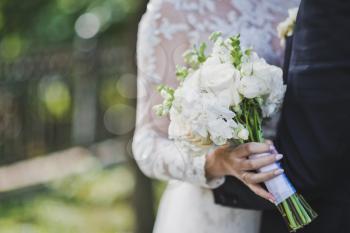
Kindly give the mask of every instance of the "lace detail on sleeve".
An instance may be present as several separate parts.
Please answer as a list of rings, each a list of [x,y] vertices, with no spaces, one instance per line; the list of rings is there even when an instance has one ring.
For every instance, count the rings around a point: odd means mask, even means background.
[[[186,37],[178,36],[182,34],[185,35],[189,28],[187,23],[179,21],[174,21],[174,17],[164,17],[164,13],[170,16],[172,10],[169,4],[163,4],[159,1],[153,1],[148,7],[148,11],[143,18],[139,28],[138,53],[138,96],[137,127],[134,138],[133,149],[135,158],[143,172],[149,176],[164,180],[175,179],[193,183],[205,187],[213,188],[222,184],[224,180],[220,179],[210,182],[206,180],[204,168],[207,151],[203,151],[200,156],[193,156],[193,154],[179,150],[175,143],[168,139],[167,132],[169,119],[157,117],[152,110],[152,106],[161,103],[160,95],[154,90],[159,83],[165,83],[169,85],[175,86],[177,81],[175,75],[175,65],[181,62],[182,58],[181,54],[188,48],[190,43]]]
[[[137,51],[138,75],[138,99],[136,128],[133,145],[134,156],[143,172],[149,176],[164,180],[175,179],[193,183],[206,187],[214,188],[222,184],[223,178],[210,183],[205,178],[204,166],[207,152],[203,151],[202,156],[194,156],[190,153],[180,151],[174,142],[168,139],[167,132],[169,124],[169,120],[165,118],[158,118],[151,108],[162,101],[155,89],[158,84],[163,83],[175,87],[177,83],[175,75],[175,66],[182,63],[182,55],[192,44],[196,44],[200,41],[207,41],[208,36],[215,31],[221,31],[225,35],[241,34],[242,40],[246,46],[253,46],[261,56],[265,57],[270,63],[281,64],[282,53],[276,31],[276,25],[285,17],[288,8],[296,5],[297,0],[168,0],[151,0],[144,15],[139,27]]]

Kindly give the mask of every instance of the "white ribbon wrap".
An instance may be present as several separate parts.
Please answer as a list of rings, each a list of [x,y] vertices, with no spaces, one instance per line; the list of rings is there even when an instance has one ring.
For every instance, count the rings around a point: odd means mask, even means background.
[[[287,199],[294,194],[295,194],[296,191],[292,184],[289,181],[285,174],[284,173],[266,182],[265,183],[266,186],[268,190],[275,198],[275,204],[277,205],[281,203]],[[269,165],[262,168],[257,171],[259,172],[268,172],[273,170],[280,169],[280,165],[278,163],[274,163],[274,164]],[[255,159],[271,155],[270,153],[264,153],[262,154],[258,154],[250,156],[250,159]]]

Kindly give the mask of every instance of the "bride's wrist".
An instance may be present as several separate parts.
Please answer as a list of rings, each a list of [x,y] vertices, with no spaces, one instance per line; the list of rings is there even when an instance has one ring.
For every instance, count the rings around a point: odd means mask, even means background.
[[[223,171],[224,170],[217,168],[219,167],[218,164],[219,162],[215,153],[216,152],[211,152],[213,153],[209,153],[206,157],[205,168],[206,179],[210,180],[223,177],[224,176]]]

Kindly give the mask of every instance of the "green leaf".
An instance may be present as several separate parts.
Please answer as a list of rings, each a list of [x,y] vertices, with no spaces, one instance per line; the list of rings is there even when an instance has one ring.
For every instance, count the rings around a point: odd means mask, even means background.
[[[240,69],[242,62],[243,53],[242,52],[240,39],[240,35],[238,34],[239,35],[230,38],[232,49],[231,54],[233,62],[233,65],[238,69]]]
[[[188,67],[187,69],[186,67],[177,65],[176,68],[176,75],[179,81],[181,81],[185,80],[189,73]]]
[[[206,51],[207,46],[205,43],[201,43],[198,48],[195,46],[191,49],[185,52],[183,56],[186,64],[190,66],[190,67],[194,69],[198,69],[199,66],[206,61],[207,57],[205,54],[205,49]]]
[[[221,32],[214,32],[210,35],[209,39],[213,42],[216,42],[217,40],[222,34]]]
[[[157,91],[160,92],[164,91],[168,93],[169,95],[173,95],[175,91],[172,87],[167,86],[163,84],[157,86]]]
[[[199,50],[197,52],[198,56],[198,60],[200,63],[204,63],[205,62],[207,58],[205,54],[205,49],[206,51],[207,45],[205,43],[201,43],[199,47]]]
[[[245,55],[247,56],[251,56],[252,50],[252,48],[249,48],[245,50]]]
[[[161,104],[157,105],[154,106],[153,109],[156,113],[156,114],[160,116],[164,116],[168,114],[172,106],[175,96],[174,98],[175,89],[165,85],[161,85],[157,86],[157,91],[160,93],[164,100],[163,101]]]

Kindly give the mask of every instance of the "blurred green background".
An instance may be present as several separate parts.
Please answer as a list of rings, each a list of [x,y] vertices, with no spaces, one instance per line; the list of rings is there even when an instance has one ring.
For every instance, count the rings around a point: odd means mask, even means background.
[[[144,177],[132,160],[130,145],[135,122],[136,86],[135,49],[137,26],[147,4],[147,0],[0,0],[0,233],[109,233],[130,232],[147,233],[151,232],[156,206],[165,184],[154,182]]]

